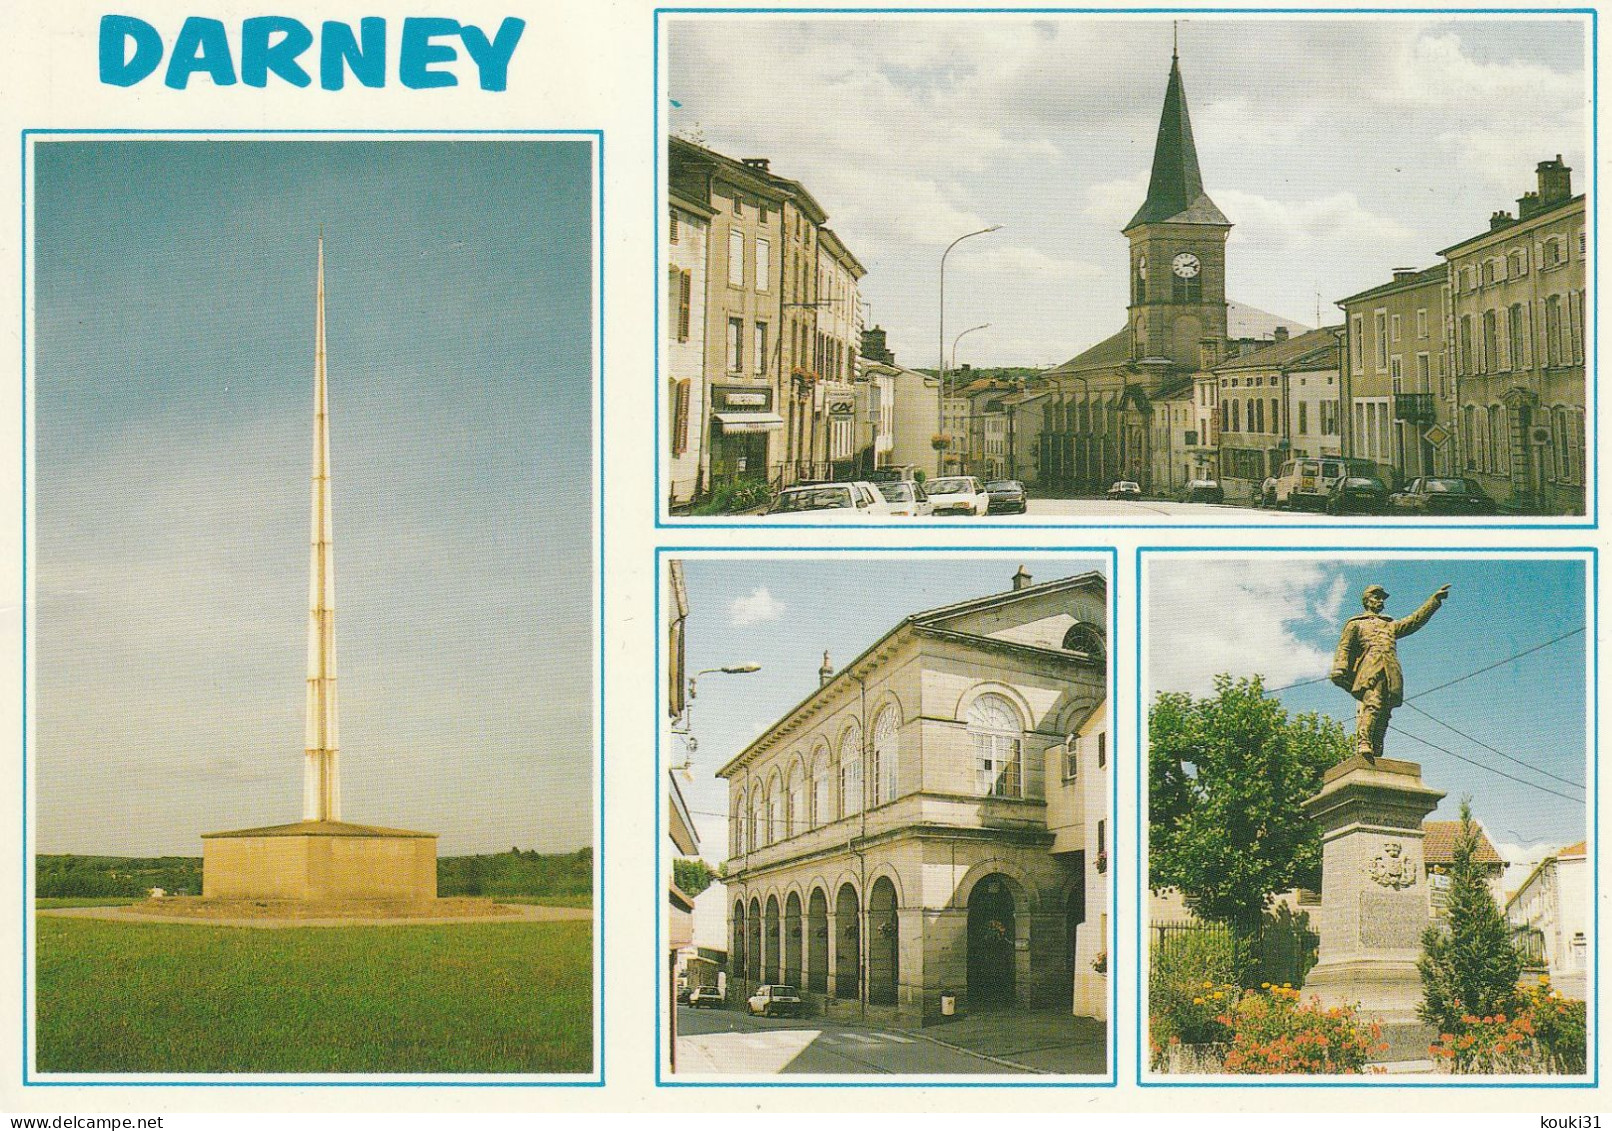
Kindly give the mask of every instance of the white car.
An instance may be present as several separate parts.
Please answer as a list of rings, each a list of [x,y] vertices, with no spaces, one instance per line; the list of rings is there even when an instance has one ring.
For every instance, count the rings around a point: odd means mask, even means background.
[[[770,517],[787,516],[827,522],[856,522],[888,516],[891,512],[889,505],[872,485],[864,482],[806,483],[784,489],[773,502],[765,514]]]
[[[923,517],[933,513],[933,505],[921,484],[911,480],[879,482],[872,484],[890,508],[889,513],[898,516]]]
[[[929,497],[934,515],[961,514],[985,516],[989,509],[989,496],[980,481],[972,476],[948,476],[930,480],[924,487]]]

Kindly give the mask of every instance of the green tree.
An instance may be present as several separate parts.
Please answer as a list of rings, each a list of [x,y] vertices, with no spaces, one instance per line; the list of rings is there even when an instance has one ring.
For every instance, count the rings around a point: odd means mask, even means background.
[[[1476,857],[1480,829],[1471,817],[1470,798],[1463,798],[1460,810],[1460,828],[1453,848],[1444,922],[1431,924],[1423,934],[1423,953],[1418,962],[1425,995],[1419,1008],[1420,1016],[1443,1032],[1462,1032],[1462,1016],[1486,1016],[1514,1011],[1523,961],[1512,943],[1512,933],[1492,895]]]
[[[1198,917],[1227,924],[1244,940],[1256,930],[1274,895],[1301,883],[1315,884],[1320,869],[1319,831],[1303,814],[1302,803],[1319,790],[1324,771],[1349,755],[1348,737],[1337,720],[1311,712],[1290,717],[1278,701],[1265,695],[1261,677],[1237,678],[1223,674],[1215,678],[1215,695],[1198,700],[1186,693],[1160,693],[1149,714],[1149,883],[1154,891],[1177,888]]]
[[[673,859],[673,879],[678,889],[691,898],[697,896],[708,888],[716,877],[716,873],[703,859]]]

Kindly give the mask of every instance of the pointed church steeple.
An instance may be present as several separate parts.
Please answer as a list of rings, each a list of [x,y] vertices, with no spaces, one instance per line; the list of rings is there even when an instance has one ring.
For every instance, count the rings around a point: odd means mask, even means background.
[[[338,765],[339,747],[337,709],[335,622],[335,583],[329,446],[323,238],[322,230],[317,244],[313,448],[312,458],[309,604],[304,791],[304,821],[339,822],[341,817]]]
[[[1178,55],[1173,56],[1155,148],[1148,195],[1143,205],[1123,230],[1127,232],[1143,223],[1179,223],[1229,226],[1229,222],[1204,191],[1179,64]]]

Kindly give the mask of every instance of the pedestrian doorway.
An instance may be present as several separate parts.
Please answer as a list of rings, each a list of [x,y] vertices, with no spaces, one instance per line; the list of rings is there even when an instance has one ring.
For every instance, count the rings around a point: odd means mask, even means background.
[[[1015,941],[1017,937],[1014,896],[1006,878],[998,873],[983,878],[971,891],[968,903],[968,1000],[971,1008],[1012,1005],[1015,1000]]]

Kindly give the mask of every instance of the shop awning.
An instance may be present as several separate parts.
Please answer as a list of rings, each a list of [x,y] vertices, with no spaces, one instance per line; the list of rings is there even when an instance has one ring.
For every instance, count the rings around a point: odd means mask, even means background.
[[[725,434],[768,432],[781,430],[784,424],[783,418],[775,413],[758,412],[748,413],[715,413],[714,418]]]

